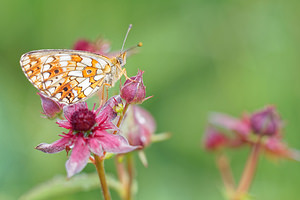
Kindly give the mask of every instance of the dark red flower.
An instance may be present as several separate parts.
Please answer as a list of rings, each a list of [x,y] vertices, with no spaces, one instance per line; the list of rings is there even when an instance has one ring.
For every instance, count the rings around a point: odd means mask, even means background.
[[[112,122],[116,115],[111,113],[116,113],[108,104],[100,113],[101,108],[90,110],[88,109],[87,104],[82,102],[69,106],[64,106],[64,115],[67,120],[58,121],[59,126],[70,130],[62,135],[61,136],[62,138],[51,144],[42,143],[35,148],[46,153],[56,153],[65,149],[68,150],[72,147],[72,152],[70,158],[66,163],[66,167],[69,178],[70,177],[79,172],[85,167],[89,159],[91,153],[95,154],[101,157],[104,156],[104,152],[109,152],[118,154],[121,153],[126,153],[139,147],[135,146],[131,146],[123,136],[116,134],[115,135],[107,132],[108,129],[117,130],[117,127]]]

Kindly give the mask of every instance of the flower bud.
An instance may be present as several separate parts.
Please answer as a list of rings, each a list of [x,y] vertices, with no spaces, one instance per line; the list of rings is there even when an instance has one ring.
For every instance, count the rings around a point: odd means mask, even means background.
[[[40,93],[36,93],[40,96],[41,100],[41,101],[43,112],[42,114],[46,115],[48,118],[52,118],[57,117],[55,116],[59,114],[63,111],[62,110],[63,105],[55,101],[50,98],[47,97]]]
[[[156,128],[156,124],[154,119],[150,113],[144,109],[136,105],[131,105],[127,113],[125,118],[121,129],[123,134],[125,135],[128,140],[130,145],[136,146],[140,146],[141,148],[142,149],[151,144],[151,137],[154,133]]]
[[[264,109],[254,113],[252,115],[250,118],[250,121],[251,127],[254,133],[259,135],[263,135],[272,136],[278,133],[281,127],[281,122],[280,118],[275,109],[273,106],[269,106]]]
[[[146,90],[145,90],[146,88],[143,83],[143,78],[142,76],[144,72],[139,70],[137,75],[130,78],[131,79],[126,80],[124,84],[121,88],[120,96],[129,104],[132,104],[141,103],[145,100]]]

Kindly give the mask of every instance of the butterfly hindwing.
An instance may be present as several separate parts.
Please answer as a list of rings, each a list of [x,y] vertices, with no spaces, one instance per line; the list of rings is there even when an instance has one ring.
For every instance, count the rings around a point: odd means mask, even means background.
[[[27,53],[22,56],[20,62],[23,71],[31,83],[44,94],[57,101],[68,104],[72,104],[83,100],[92,95],[103,85],[105,78],[108,74],[108,70],[113,65],[110,59],[104,56],[83,51],[67,50],[40,50]]]

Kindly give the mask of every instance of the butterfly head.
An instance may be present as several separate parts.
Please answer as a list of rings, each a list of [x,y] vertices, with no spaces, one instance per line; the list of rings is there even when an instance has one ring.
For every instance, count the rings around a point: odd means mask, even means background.
[[[122,53],[117,57],[117,59],[121,67],[125,65],[126,63],[126,56],[127,52],[126,51]]]

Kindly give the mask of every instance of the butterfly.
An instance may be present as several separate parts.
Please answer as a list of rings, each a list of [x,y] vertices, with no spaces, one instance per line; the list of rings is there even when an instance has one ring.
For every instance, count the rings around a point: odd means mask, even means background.
[[[66,104],[73,104],[87,99],[97,92],[100,88],[105,86],[112,87],[121,77],[123,74],[127,79],[126,69],[122,68],[126,63],[126,51],[122,52],[127,36],[132,25],[130,25],[127,32],[119,55],[115,57],[111,58],[101,55],[84,51],[61,49],[49,49],[32,51],[22,55],[20,61],[21,68],[28,79],[41,93],[56,101]]]

